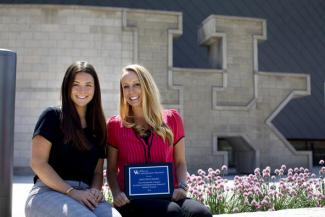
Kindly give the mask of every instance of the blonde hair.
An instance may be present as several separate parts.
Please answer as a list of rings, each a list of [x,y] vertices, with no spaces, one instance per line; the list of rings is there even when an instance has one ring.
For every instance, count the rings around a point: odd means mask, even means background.
[[[132,64],[127,66],[123,68],[122,73],[130,71],[136,73],[140,83],[142,95],[142,101],[141,105],[146,123],[165,141],[167,139],[172,146],[174,137],[172,132],[170,128],[164,123],[162,113],[163,109],[160,102],[160,94],[156,84],[152,76],[146,68],[140,65],[136,64]],[[124,98],[122,86],[120,81],[120,105],[119,109],[121,118],[124,126],[130,128],[134,128],[140,135],[144,134],[142,127],[136,124],[131,107]]]

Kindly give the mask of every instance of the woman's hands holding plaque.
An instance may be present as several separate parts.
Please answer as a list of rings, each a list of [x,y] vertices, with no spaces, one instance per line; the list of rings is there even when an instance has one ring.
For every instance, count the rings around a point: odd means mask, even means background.
[[[124,192],[118,191],[120,192],[118,192],[115,194],[113,194],[113,204],[118,207],[120,207],[130,202],[128,198],[127,197]]]

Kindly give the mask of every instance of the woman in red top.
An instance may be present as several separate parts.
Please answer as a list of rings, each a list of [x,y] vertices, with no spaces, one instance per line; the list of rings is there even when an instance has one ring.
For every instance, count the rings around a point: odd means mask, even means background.
[[[122,74],[120,82],[120,115],[112,117],[107,123],[109,151],[108,152],[108,169],[109,183],[113,196],[113,202],[123,217],[140,216],[160,216],[164,217],[175,216],[212,217],[210,211],[202,204],[186,197],[188,188],[186,183],[187,175],[187,169],[185,157],[185,153],[184,130],[182,120],[176,110],[163,110],[160,102],[159,91],[150,73],[143,67],[139,65],[129,65],[124,68]],[[172,163],[173,167],[174,185],[174,191],[171,198],[167,199],[154,198],[140,199],[129,199],[124,192],[124,166],[135,163]]]

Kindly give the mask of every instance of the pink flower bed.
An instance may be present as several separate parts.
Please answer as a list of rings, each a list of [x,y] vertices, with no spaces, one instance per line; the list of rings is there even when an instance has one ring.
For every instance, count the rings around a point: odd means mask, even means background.
[[[264,169],[256,168],[253,174],[241,176],[235,176],[233,180],[229,180],[223,177],[227,172],[227,166],[222,166],[221,169],[215,169],[209,168],[208,171],[198,170],[197,174],[188,175],[188,183],[190,187],[188,196],[194,198],[209,207],[213,214],[233,213],[275,210],[294,208],[313,207],[325,207],[325,171],[324,160],[319,161],[320,167],[318,176],[312,173],[307,169],[302,167],[298,168],[286,168],[286,165],[283,165],[272,172],[270,166]],[[105,183],[103,190],[107,201],[112,201],[112,197],[105,177]]]

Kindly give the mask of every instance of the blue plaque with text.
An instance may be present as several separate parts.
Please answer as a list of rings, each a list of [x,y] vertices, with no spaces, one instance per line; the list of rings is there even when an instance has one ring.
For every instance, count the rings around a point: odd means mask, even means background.
[[[142,198],[154,198],[161,197],[159,198],[167,197],[171,197],[174,189],[173,184],[172,163],[151,163],[149,164],[130,164],[125,167],[125,192],[129,199]]]

